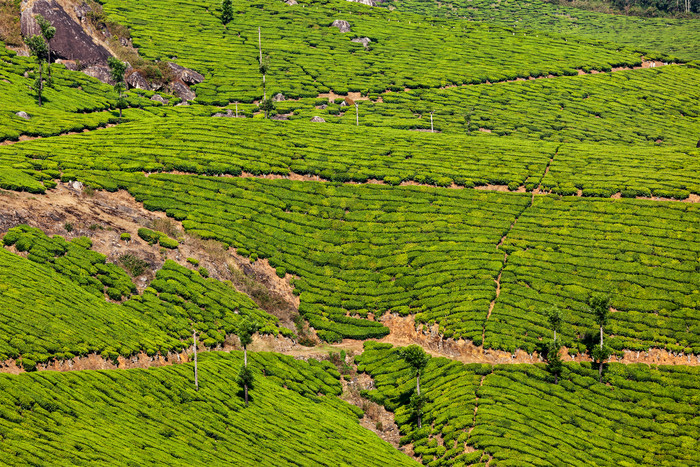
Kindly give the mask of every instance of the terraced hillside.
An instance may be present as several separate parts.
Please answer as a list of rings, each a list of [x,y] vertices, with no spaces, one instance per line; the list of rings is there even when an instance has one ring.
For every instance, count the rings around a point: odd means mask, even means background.
[[[0,370],[0,400],[0,463],[11,465],[473,465],[484,466],[611,465],[700,466],[700,424],[697,364],[700,360],[699,102],[696,21],[605,16],[539,2],[432,2],[396,0],[378,7],[342,0],[232,1],[231,22],[222,24],[224,1],[106,0],[101,8],[66,1],[55,7],[84,17],[87,34],[100,34],[101,21],[111,21],[111,44],[134,44],[143,59],[175,62],[205,75],[189,103],[152,90],[129,89],[122,119],[113,87],[57,64],[42,107],[31,89],[37,64],[3,47],[0,56]]]

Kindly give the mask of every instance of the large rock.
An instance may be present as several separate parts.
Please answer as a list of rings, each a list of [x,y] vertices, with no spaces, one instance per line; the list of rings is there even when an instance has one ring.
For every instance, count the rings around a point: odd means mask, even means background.
[[[147,81],[140,72],[134,71],[126,77],[126,81],[130,88],[134,88],[146,90],[151,89]]]
[[[272,97],[272,100],[275,102],[281,102],[286,100],[286,98],[282,93],[278,93]]]
[[[167,105],[169,101],[158,94],[156,94],[152,96],[150,100],[157,102],[159,102],[165,105]]]
[[[351,31],[351,28],[349,22],[342,20],[335,20],[331,25],[331,27],[337,27],[341,33],[346,33]]]
[[[351,39],[351,42],[360,43],[364,46],[365,49],[369,49],[369,44],[371,43],[371,39],[367,37],[357,37],[359,38],[355,38]]]
[[[195,71],[176,64],[168,61],[168,66],[173,72],[177,79],[188,85],[199,84],[204,80],[204,76],[199,73]]]
[[[83,64],[89,65],[100,63],[106,63],[110,53],[103,47],[95,43],[92,39],[83,29],[80,24],[74,21],[55,0],[31,0],[23,3],[21,15],[21,28],[23,36],[30,36],[40,34],[40,29],[33,16],[40,14],[50,21],[56,29],[56,34],[50,42],[52,54],[52,60],[56,58],[71,60],[78,60]]]
[[[196,96],[195,92],[190,89],[185,83],[180,80],[175,80],[172,84],[173,95],[174,94],[179,97],[184,101],[195,100]]]
[[[325,123],[325,120],[322,118],[318,116],[314,116],[310,121],[312,122]]]
[[[114,85],[114,81],[111,79],[110,70],[108,66],[102,65],[95,65],[86,68],[81,71],[87,75],[93,77],[107,84]]]
[[[369,6],[376,7],[378,3],[384,3],[381,1],[378,2],[374,0],[349,0],[347,1],[358,3]]]
[[[17,116],[26,120],[30,120],[31,117],[24,111],[20,111],[16,113],[16,117]]]

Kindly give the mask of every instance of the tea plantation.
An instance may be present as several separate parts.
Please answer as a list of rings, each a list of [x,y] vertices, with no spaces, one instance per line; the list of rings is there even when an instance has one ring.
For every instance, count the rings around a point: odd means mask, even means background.
[[[402,443],[412,443],[414,453],[427,465],[643,465],[647,466],[672,465],[693,466],[699,463],[700,414],[697,402],[700,395],[697,367],[609,364],[605,370],[605,385],[598,382],[597,371],[588,364],[568,363],[564,365],[561,381],[556,386],[542,365],[509,365],[463,364],[443,358],[432,358],[421,376],[422,391],[429,401],[424,409],[423,428],[419,429],[407,403],[408,396],[415,388],[415,378],[394,347],[388,344],[366,343],[358,368],[374,377],[376,388],[365,395],[394,411],[403,436]]]
[[[34,90],[37,63],[20,47],[0,51],[0,465],[15,465],[470,466],[700,466],[700,110],[699,20],[604,15],[538,0],[519,2],[393,0],[372,5],[342,0],[103,0],[77,5],[51,3],[116,52],[133,43],[136,61],[174,62],[204,75],[189,103],[173,96],[175,80],[160,91],[129,89],[121,118],[114,87],[55,63],[40,106]],[[230,281],[216,280],[198,262],[198,251],[229,266]],[[19,27],[21,4],[0,5],[0,33]],[[117,251],[145,257],[151,271],[141,275],[114,257]],[[148,211],[165,213],[173,230],[153,225]],[[608,351],[634,363],[596,363]],[[554,330],[564,361],[550,350]],[[217,351],[240,343],[247,353]],[[116,221],[99,231],[103,212]]]
[[[256,353],[248,357],[254,373],[254,386],[249,407],[244,408],[236,378],[243,359],[241,354],[204,354],[199,364],[200,390],[194,391],[192,364],[185,364],[155,369],[70,372],[47,372],[0,377],[0,432],[4,441],[0,444],[0,462],[9,465],[189,465],[202,462],[208,465],[320,465],[327,466],[350,465],[418,465],[412,460],[359,425],[357,419],[362,411],[335,397],[342,392],[336,369],[312,360],[308,363],[275,354]]]

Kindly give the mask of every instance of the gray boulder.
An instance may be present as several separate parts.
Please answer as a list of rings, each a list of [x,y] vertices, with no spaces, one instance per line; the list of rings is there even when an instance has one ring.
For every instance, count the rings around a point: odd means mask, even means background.
[[[140,72],[134,71],[126,77],[126,81],[130,88],[135,88],[145,90],[151,89],[147,81]]]
[[[364,47],[365,49],[369,49],[369,44],[371,43],[371,39],[367,37],[357,37],[359,38],[355,38],[351,39],[351,42],[357,43],[361,43]]]
[[[378,6],[377,5],[377,2],[374,0],[349,0],[347,1],[358,3],[369,6],[374,7]],[[381,1],[378,3],[382,3]]]
[[[349,22],[342,20],[335,20],[331,25],[331,27],[337,27],[341,33],[344,33],[351,32],[351,28]]]
[[[84,74],[95,78],[106,84],[115,85],[111,78],[109,67],[102,65],[93,65],[82,70]]]
[[[16,117],[17,116],[26,120],[30,120],[31,117],[24,111],[20,111],[16,113]]]
[[[322,118],[318,116],[314,116],[310,121],[313,122],[321,123],[325,123],[325,120]]]
[[[180,80],[176,80],[176,81],[172,83],[172,89],[174,94],[179,97],[184,101],[195,100],[196,96],[195,92],[190,89],[185,83]]]
[[[284,2],[288,5],[293,6],[298,4],[299,3],[295,0],[287,0]]]
[[[204,80],[204,76],[199,73],[195,71],[176,64],[168,61],[168,66],[173,72],[177,79],[188,85],[199,84]]]
[[[169,101],[158,94],[156,94],[151,97],[151,99],[152,101],[159,102],[165,105],[167,105]]]
[[[277,93],[277,94],[273,96],[272,100],[275,102],[281,102],[286,100],[286,97],[281,93]]]

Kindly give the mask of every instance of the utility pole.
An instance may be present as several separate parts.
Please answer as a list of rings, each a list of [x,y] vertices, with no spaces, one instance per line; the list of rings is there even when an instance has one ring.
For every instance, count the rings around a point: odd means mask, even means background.
[[[196,331],[193,331],[194,351],[194,370],[195,384],[196,390],[197,392],[199,387],[198,384],[198,372],[197,351],[197,342]]]

